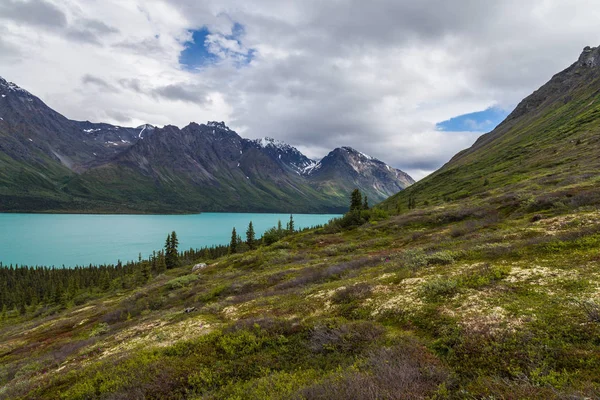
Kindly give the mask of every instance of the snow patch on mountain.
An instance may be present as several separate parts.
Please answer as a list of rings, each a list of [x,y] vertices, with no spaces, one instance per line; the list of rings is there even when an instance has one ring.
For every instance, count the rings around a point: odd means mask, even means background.
[[[15,84],[12,82],[7,81],[0,77],[0,88],[3,88],[11,92],[15,92],[24,94],[32,97],[31,93]],[[5,95],[1,96],[5,98]]]

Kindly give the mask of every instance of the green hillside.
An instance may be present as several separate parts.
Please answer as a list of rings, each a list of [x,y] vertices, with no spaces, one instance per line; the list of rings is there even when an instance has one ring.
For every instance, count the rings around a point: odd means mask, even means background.
[[[110,273],[105,269],[92,270],[93,278],[78,271],[35,282],[35,272],[1,270],[15,293],[0,287],[0,300],[4,305],[0,325],[0,397],[14,399],[589,399],[600,398],[600,196],[598,181],[598,67],[586,57],[599,52],[592,48],[581,60],[522,102],[505,122],[431,176],[370,211],[358,211],[324,227],[266,240],[256,249],[239,248],[240,253],[223,255],[227,250],[183,254],[184,265],[166,271],[147,261]],[[202,261],[209,266],[192,273],[192,264]],[[52,291],[36,293],[35,289],[52,286]]]
[[[600,123],[600,75],[598,67],[585,64],[585,52],[581,60],[555,76],[550,81],[520,103],[504,122],[493,131],[483,136],[470,148],[458,154],[441,169],[404,191],[383,202],[381,208],[400,212],[408,208],[409,198],[413,198],[418,206],[447,204],[468,198],[469,202],[484,203],[490,202],[503,203],[508,208],[529,203],[530,208],[546,209],[562,203],[585,202],[589,196],[594,203],[600,160],[600,139],[598,135]]]

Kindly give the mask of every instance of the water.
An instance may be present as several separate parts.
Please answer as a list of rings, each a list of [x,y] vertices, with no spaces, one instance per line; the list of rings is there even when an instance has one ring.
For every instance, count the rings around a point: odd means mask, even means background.
[[[234,226],[238,234],[244,239],[248,223],[252,221],[258,239],[266,229],[276,225],[281,219],[284,229],[289,219],[289,214],[215,213],[206,213],[191,215],[90,215],[68,214],[0,214],[0,260],[4,265],[15,264],[23,265],[66,266],[115,263],[119,260],[123,261],[136,260],[140,252],[145,259],[154,250],[159,250],[163,247],[168,233],[176,230],[180,243],[179,250],[229,243],[231,236],[231,231]],[[297,229],[325,223],[336,215],[294,214],[294,222]]]

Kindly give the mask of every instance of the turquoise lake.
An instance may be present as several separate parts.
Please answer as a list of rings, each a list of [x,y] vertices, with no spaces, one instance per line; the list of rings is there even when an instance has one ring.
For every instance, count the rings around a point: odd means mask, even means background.
[[[155,250],[160,250],[163,246],[168,233],[176,230],[180,243],[179,250],[229,243],[233,226],[244,239],[248,223],[252,221],[257,237],[281,220],[284,228],[291,214],[215,213],[206,213],[191,215],[91,215],[69,214],[0,214],[0,261],[5,265],[15,264],[32,266],[39,265],[72,267],[78,265],[113,263],[138,259],[139,252],[145,258]],[[296,229],[322,224],[340,215],[300,214],[293,214]]]

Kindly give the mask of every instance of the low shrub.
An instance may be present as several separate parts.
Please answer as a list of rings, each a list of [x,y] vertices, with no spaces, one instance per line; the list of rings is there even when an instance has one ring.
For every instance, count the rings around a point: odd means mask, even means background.
[[[166,287],[170,290],[172,290],[182,288],[187,286],[195,282],[200,278],[197,274],[188,274],[190,275],[185,275],[171,280],[166,283]]]
[[[406,340],[405,343],[389,348],[383,348],[371,353],[359,370],[350,370],[327,379],[323,382],[304,389],[300,392],[298,397],[304,399],[322,399],[326,400],[347,399],[387,399],[394,400],[430,398],[442,383],[448,379],[448,373],[438,360],[428,352],[426,348],[415,340]]]
[[[511,268],[508,266],[492,266],[487,263],[474,267],[460,276],[460,284],[465,287],[476,288],[489,285],[490,284],[502,280],[510,274]]]
[[[443,278],[437,278],[427,282],[421,286],[420,291],[421,296],[428,300],[435,301],[441,298],[451,296],[458,292],[459,285],[457,281],[453,279]]]
[[[358,284],[346,287],[340,290],[336,291],[332,298],[332,302],[336,304],[348,304],[368,297],[372,292],[371,285],[364,283],[358,283]]]
[[[361,351],[367,346],[382,336],[385,330],[382,326],[368,321],[360,321],[343,323],[334,320],[320,323],[311,330],[309,341],[309,349],[316,353],[338,352],[357,353]]]

